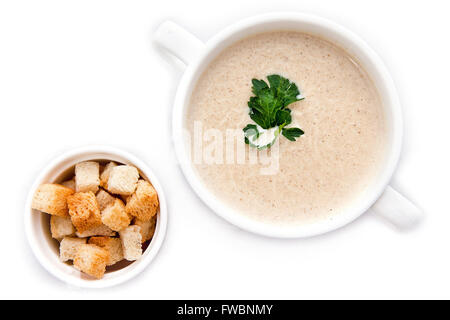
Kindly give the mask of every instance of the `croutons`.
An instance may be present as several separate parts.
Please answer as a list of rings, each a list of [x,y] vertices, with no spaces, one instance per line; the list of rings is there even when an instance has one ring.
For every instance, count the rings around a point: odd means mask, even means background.
[[[142,238],[142,243],[143,243],[149,240],[153,237],[156,227],[156,216],[154,216],[148,221],[144,221],[137,219],[135,219],[134,224],[140,226],[140,231]]]
[[[103,223],[110,228],[115,231],[119,231],[125,228],[129,225],[131,221],[131,217],[126,213],[124,203],[119,199],[115,199],[114,203],[110,205],[105,209],[101,213],[101,218]]]
[[[69,213],[71,217],[73,225],[74,225],[78,232],[82,233],[88,230],[102,225],[100,211],[96,198],[93,192],[89,191],[90,192],[79,192],[72,195],[67,198],[67,202],[69,209]]]
[[[61,183],[61,185],[62,185],[71,189],[75,191],[76,189],[76,187],[75,180],[73,179],[69,180],[68,180]]]
[[[107,184],[107,188],[111,193],[123,195],[131,195],[135,191],[139,177],[139,172],[135,167],[127,165],[121,165],[112,168],[110,172],[109,178]]]
[[[107,265],[108,266],[114,265],[116,263],[124,259],[123,255],[123,251],[121,241],[119,238],[101,237],[91,237],[88,242],[89,244],[93,244],[105,249],[109,252],[109,259]]]
[[[114,162],[109,162],[105,167],[100,176],[100,184],[102,187],[107,189],[108,181],[112,168],[116,167],[118,165]]]
[[[140,231],[140,226],[133,225],[126,228],[119,232],[123,250],[124,258],[129,261],[133,261],[139,259],[142,255],[142,237]]]
[[[68,215],[67,197],[73,194],[75,192],[71,189],[57,184],[44,184],[39,186],[36,191],[32,200],[32,208],[49,214],[63,217]]]
[[[75,233],[75,229],[69,216],[65,217],[53,216],[51,216],[50,221],[50,226],[52,237],[53,238],[59,240],[67,236],[71,236]]]
[[[70,260],[74,260],[75,257],[79,247],[84,244],[85,244],[87,239],[82,239],[70,237],[64,237],[60,243],[60,261],[65,262]]]
[[[84,244],[79,247],[76,255],[74,259],[74,264],[75,268],[81,271],[98,279],[101,279],[105,273],[107,264],[110,260],[109,253],[106,249],[100,247],[93,244]]]
[[[153,186],[148,182],[144,180],[139,180],[136,191],[127,201],[126,210],[128,214],[133,216],[137,218],[142,221],[149,221],[157,212],[159,206],[159,202],[157,193]]]
[[[129,201],[127,200],[132,196],[130,195],[120,195],[120,197],[125,204]]]
[[[157,215],[159,208],[159,201],[157,193],[152,184],[142,179],[137,168],[130,165],[119,164],[112,161],[108,163],[91,161],[85,161],[75,165],[75,174],[64,178],[71,180],[66,180],[60,184],[43,184],[36,191],[32,200],[32,209],[50,214],[50,229],[52,238],[59,240],[60,261],[65,262],[73,260],[73,266],[80,271],[98,279],[103,278],[107,267],[117,264],[111,271],[126,267],[129,263],[117,263],[123,260],[134,261],[143,256],[143,244],[154,237],[157,221]]]
[[[92,191],[93,193],[97,192],[100,183],[99,172],[99,163],[91,161],[87,161],[76,164],[75,168],[75,172],[76,192],[85,192]]]
[[[102,211],[111,204],[114,203],[115,199],[114,197],[109,194],[109,193],[102,189],[98,191],[98,192],[96,195],[97,201],[99,205],[100,211]]]
[[[80,238],[83,238],[95,236],[114,236],[117,234],[107,226],[103,224],[99,226],[91,229],[86,230],[82,232],[76,232],[76,236]]]

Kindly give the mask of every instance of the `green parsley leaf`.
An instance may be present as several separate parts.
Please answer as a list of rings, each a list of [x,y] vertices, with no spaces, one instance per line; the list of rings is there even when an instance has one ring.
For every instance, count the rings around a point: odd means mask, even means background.
[[[272,89],[276,92],[275,96],[281,101],[283,108],[292,103],[300,100],[303,98],[299,98],[300,92],[296,84],[285,78],[278,75],[269,75],[267,78]]]
[[[291,111],[290,109],[286,108],[286,109],[278,111],[276,117],[276,121],[277,125],[281,126],[282,125],[288,125],[292,122]]]
[[[284,111],[287,106],[292,103],[303,99],[300,95],[300,93],[296,84],[283,77],[276,75],[269,75],[267,78],[271,87],[263,80],[252,79],[252,91],[256,96],[251,97],[248,103],[250,110],[249,114],[252,120],[256,122],[262,129],[267,129],[283,124],[278,118],[291,118]],[[277,115],[280,113],[284,113],[281,115]]]
[[[296,141],[296,137],[297,138],[304,134],[304,131],[299,128],[283,128],[282,131],[282,135],[291,141]]]
[[[274,74],[267,77],[268,83],[263,80],[252,79],[252,91],[254,95],[248,100],[249,114],[250,117],[258,126],[250,124],[243,129],[245,133],[245,142],[253,147],[262,148],[272,146],[280,132],[289,140],[294,141],[305,132],[298,128],[284,128],[292,122],[291,110],[287,106],[294,102],[305,99],[301,95],[297,85],[289,80],[279,75]],[[267,144],[267,137],[263,138],[264,144],[262,146],[257,143],[261,135],[267,133],[267,130],[276,128],[273,132],[273,141]]]

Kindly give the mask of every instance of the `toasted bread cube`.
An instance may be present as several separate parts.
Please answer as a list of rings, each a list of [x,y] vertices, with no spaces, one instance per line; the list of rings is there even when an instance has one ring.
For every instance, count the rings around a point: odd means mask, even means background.
[[[118,262],[123,260],[124,259],[123,255],[123,251],[121,241],[119,238],[103,237],[91,237],[88,242],[89,244],[93,244],[105,249],[109,252],[109,256],[110,256],[107,266],[111,266]]]
[[[87,161],[76,164],[75,168],[75,172],[76,192],[85,192],[92,191],[93,193],[97,193],[100,182],[99,173],[99,163],[91,161]]]
[[[142,221],[148,221],[154,216],[155,216],[158,210],[159,204],[158,196],[153,186],[148,182],[144,180],[139,180],[138,185],[136,191],[127,201],[126,210],[128,214],[137,218]]]
[[[105,167],[102,172],[100,176],[100,184],[102,187],[107,189],[108,182],[110,174],[112,169],[118,165],[114,162],[109,162]]]
[[[119,232],[123,250],[124,258],[129,261],[134,261],[138,259],[142,256],[142,237],[140,231],[140,226],[133,225],[126,228]]]
[[[73,235],[75,233],[75,229],[69,216],[65,217],[53,216],[51,216],[50,221],[50,226],[52,237],[53,238],[58,240],[59,241],[64,237]]]
[[[75,191],[76,189],[76,187],[75,180],[73,179],[69,180],[68,180],[61,183],[61,185],[62,185],[71,189]]]
[[[126,195],[131,195],[135,191],[139,177],[139,172],[135,167],[127,165],[121,165],[112,168],[110,174],[107,185],[108,191],[115,194]]]
[[[74,259],[78,250],[81,245],[86,244],[87,239],[82,239],[71,237],[64,237],[60,243],[60,259],[63,263],[64,262],[71,260],[75,260]]]
[[[101,213],[102,218],[102,222],[113,230],[115,231],[119,231],[125,228],[129,225],[131,221],[131,217],[126,213],[124,203],[119,199],[115,199],[114,203],[109,206],[104,210]]]
[[[126,204],[131,197],[131,195],[120,195],[120,197],[125,204]]]
[[[143,221],[136,218],[134,222],[134,225],[140,226],[140,231],[142,238],[142,243],[143,243],[151,239],[152,239],[153,236],[155,232],[156,226],[156,216],[154,216],[148,221]]]
[[[98,191],[96,195],[97,201],[99,205],[100,211],[102,211],[111,204],[114,203],[115,199],[115,197],[111,196],[109,193],[102,189]]]
[[[73,225],[74,225],[78,232],[82,233],[85,231],[98,227],[102,225],[100,211],[96,198],[93,192],[89,191],[90,192],[80,192],[70,196],[67,199],[69,209],[69,213],[71,217]]]
[[[99,226],[91,229],[86,230],[82,232],[76,232],[76,236],[80,238],[83,238],[95,236],[111,236],[111,237],[116,235],[116,233],[107,226],[103,224]]]
[[[71,189],[57,184],[43,184],[37,188],[32,200],[32,209],[38,210],[49,214],[63,217],[68,215],[68,211],[67,198],[75,192]]]
[[[84,244],[79,247],[76,255],[74,260],[74,264],[75,268],[81,271],[98,279],[101,279],[105,273],[107,264],[110,259],[109,252],[105,249],[100,247],[93,244]]]

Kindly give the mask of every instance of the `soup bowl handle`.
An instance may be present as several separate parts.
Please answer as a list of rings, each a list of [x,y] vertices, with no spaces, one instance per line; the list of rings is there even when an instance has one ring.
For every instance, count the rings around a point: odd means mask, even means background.
[[[204,51],[205,45],[204,43],[192,34],[172,21],[164,21],[158,28],[155,33],[154,41],[162,47],[178,58],[187,65],[200,56],[200,52]]]
[[[401,194],[390,186],[388,186],[384,192],[374,205],[371,207],[371,211],[389,221],[400,229],[407,229],[414,226],[423,218],[423,211]]]

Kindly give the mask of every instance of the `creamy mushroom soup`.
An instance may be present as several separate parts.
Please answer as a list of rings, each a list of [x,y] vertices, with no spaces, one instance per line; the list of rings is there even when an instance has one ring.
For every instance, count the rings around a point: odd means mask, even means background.
[[[260,34],[242,40],[225,49],[205,70],[199,79],[192,94],[187,112],[185,126],[191,149],[193,166],[206,187],[225,205],[251,218],[273,224],[292,225],[307,224],[322,219],[331,219],[354,204],[364,193],[380,172],[385,153],[385,145],[387,140],[385,119],[381,99],[372,81],[356,60],[341,48],[321,38],[299,32],[281,31]],[[272,74],[281,75],[297,85],[304,99],[290,104],[293,126],[301,128],[305,133],[293,142],[281,136],[271,148],[258,151],[244,142],[243,128],[252,122],[247,103],[252,94],[252,79],[267,80],[267,76]],[[239,133],[234,145],[230,147],[227,137],[231,129]],[[245,150],[245,161],[237,161],[239,150]],[[228,155],[227,150],[235,151],[233,156]]]

